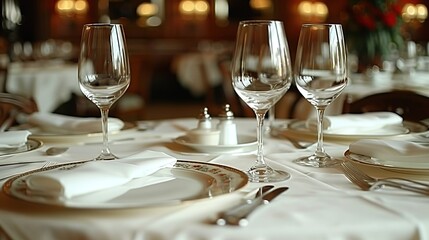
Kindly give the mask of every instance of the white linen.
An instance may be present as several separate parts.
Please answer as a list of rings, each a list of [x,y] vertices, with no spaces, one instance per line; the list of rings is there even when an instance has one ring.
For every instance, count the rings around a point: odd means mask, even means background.
[[[397,161],[418,162],[429,162],[429,147],[416,143],[406,141],[396,140],[366,139],[362,139],[357,141],[350,144],[349,150],[354,153],[374,157],[381,160]]]
[[[49,132],[62,133],[90,133],[101,132],[101,118],[85,118],[69,116],[51,113],[36,112],[28,116],[26,120],[30,124],[39,127],[44,130]],[[108,131],[119,131],[124,126],[124,122],[117,118],[108,118]]]
[[[368,112],[370,113],[356,114],[346,114],[331,116],[325,116],[324,121],[323,127],[327,132],[336,133],[341,133],[345,134],[348,133],[353,134],[366,132],[383,128],[387,126],[402,126],[403,119],[398,115],[394,113],[390,112]],[[317,129],[317,118],[309,118],[306,123],[307,128],[313,130]]]
[[[70,98],[72,93],[82,95],[78,82],[78,69],[77,64],[61,64],[43,61],[43,63],[37,62],[33,64],[14,62],[8,67],[6,86],[6,90],[9,92],[25,96],[34,99],[40,112],[52,112],[63,103],[67,102]]]
[[[83,164],[69,168],[57,168],[52,170],[44,171],[29,175],[26,181],[28,189],[32,194],[47,196],[71,198],[71,197],[110,188],[124,184],[134,179],[138,178],[147,177],[149,183],[151,180],[149,175],[163,168],[173,167],[176,162],[176,159],[164,153],[153,151],[143,151],[143,152],[124,158],[116,160],[104,161],[90,161]]]
[[[32,133],[26,130],[21,130],[19,131],[14,131],[0,132],[0,148],[16,148],[24,145],[27,142],[28,136]]]
[[[145,239],[150,240],[224,240],[229,239],[244,240],[323,239],[396,240],[429,240],[429,197],[389,188],[373,191],[363,191],[348,180],[340,169],[332,168],[314,168],[297,165],[292,160],[313,153],[314,149],[298,150],[286,140],[267,136],[264,141],[264,150],[267,163],[274,168],[289,172],[292,176],[288,181],[275,183],[276,186],[288,186],[289,190],[284,193],[267,205],[261,206],[249,216],[249,227],[222,227],[209,223],[222,211],[238,203],[243,192],[250,192],[262,183],[249,183],[241,191],[200,201],[194,201],[176,206],[108,210],[74,209],[31,204],[4,194],[0,195],[0,233],[3,229],[11,239],[35,239],[54,240],[58,239],[123,240]],[[132,151],[144,148],[168,153],[180,159],[209,162],[234,167],[243,171],[247,170],[255,163],[255,156],[251,154],[189,154],[177,152],[169,148],[172,139],[185,134],[186,130],[195,126],[195,119],[160,120],[152,131],[133,131],[126,134],[135,138],[131,144],[122,142],[111,146],[114,153],[128,156]],[[93,148],[92,154],[98,154],[97,148],[93,145],[84,145],[85,150],[79,148],[71,149],[64,155],[53,157],[65,161],[86,156],[89,147]],[[235,118],[238,134],[255,135],[254,118]],[[335,158],[341,158],[349,145],[338,145],[327,142],[326,151]],[[393,176],[397,171],[377,170]],[[32,157],[40,153],[39,150],[27,154]],[[30,168],[39,166],[34,164],[26,166]]]

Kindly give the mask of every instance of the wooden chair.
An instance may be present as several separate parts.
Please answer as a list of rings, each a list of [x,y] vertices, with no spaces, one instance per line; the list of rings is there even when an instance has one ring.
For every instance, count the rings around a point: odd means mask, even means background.
[[[14,94],[1,92],[0,95],[0,131],[6,131],[10,126],[14,125],[16,121],[16,117],[17,117],[19,113],[24,113],[29,114],[38,111],[37,105],[34,101],[25,97]]]
[[[370,95],[354,101],[348,96],[346,96],[342,113],[358,113],[382,111],[394,112],[400,115],[404,120],[411,121],[420,121],[429,118],[429,97],[424,96],[411,91],[395,90],[396,91],[384,92]]]

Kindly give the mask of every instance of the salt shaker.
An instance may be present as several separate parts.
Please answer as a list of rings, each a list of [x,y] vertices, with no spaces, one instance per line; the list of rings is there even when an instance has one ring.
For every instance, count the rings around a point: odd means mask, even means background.
[[[210,129],[212,128],[211,117],[208,111],[208,108],[206,107],[204,107],[198,117],[198,124],[197,128],[200,129]]]
[[[217,126],[217,130],[218,129],[220,133],[219,140],[219,145],[237,145],[238,142],[237,137],[237,132],[236,125],[234,122],[234,115],[232,111],[230,110],[230,106],[229,104],[225,104],[223,111],[219,116],[219,122]]]
[[[209,113],[208,112],[208,108],[204,107],[198,117],[198,123],[197,127],[188,131],[187,135],[190,142],[198,144],[209,145],[217,145],[219,142],[219,131],[215,129],[213,129],[211,121],[211,117]]]

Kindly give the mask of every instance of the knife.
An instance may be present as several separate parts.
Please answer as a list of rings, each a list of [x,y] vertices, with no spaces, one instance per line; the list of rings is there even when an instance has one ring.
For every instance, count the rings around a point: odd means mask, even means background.
[[[247,217],[259,206],[267,204],[276,197],[287,190],[288,190],[288,187],[280,187],[270,191],[264,193],[257,197],[252,201],[246,203],[235,208],[222,212],[216,221],[216,224],[221,226],[226,225],[248,226],[248,221]]]
[[[38,163],[42,162],[46,162],[46,160],[39,160],[35,161],[31,161],[17,162],[16,162],[0,163],[0,167],[3,166],[19,165],[23,164]]]

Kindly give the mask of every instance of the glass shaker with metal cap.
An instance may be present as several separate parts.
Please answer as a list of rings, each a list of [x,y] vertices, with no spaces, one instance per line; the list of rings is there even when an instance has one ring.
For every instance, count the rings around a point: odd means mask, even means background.
[[[219,122],[217,126],[217,128],[220,132],[219,141],[219,145],[237,145],[238,142],[237,137],[237,132],[236,125],[234,121],[234,115],[230,108],[230,104],[225,104],[223,108],[223,110],[219,116]]]

